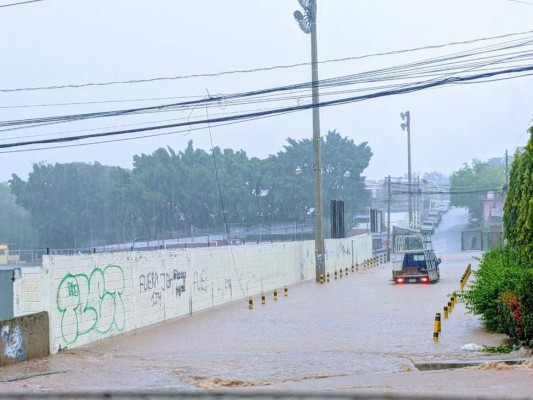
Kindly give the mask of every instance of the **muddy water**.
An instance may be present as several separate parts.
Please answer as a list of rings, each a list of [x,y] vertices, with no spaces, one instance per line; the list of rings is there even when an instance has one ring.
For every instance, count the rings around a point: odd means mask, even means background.
[[[495,364],[460,371],[417,372],[414,363],[456,360],[491,360],[490,356],[460,350],[465,343],[500,345],[504,336],[486,333],[477,319],[467,314],[461,303],[454,309],[449,318],[442,321],[442,330],[438,343],[432,341],[435,312],[440,312],[449,299],[448,295],[458,288],[459,281],[468,263],[477,264],[473,253],[442,253],[441,282],[431,285],[395,285],[390,282],[391,264],[351,274],[323,286],[308,282],[290,287],[288,298],[282,296],[275,302],[270,293],[264,306],[256,296],[254,309],[250,311],[244,301],[188,317],[179,319],[76,349],[69,350],[45,359],[0,369],[0,391],[116,390],[193,389],[228,387],[313,390],[334,389],[451,394],[476,394],[504,396],[508,391],[505,382],[515,382],[512,394],[528,396],[533,376],[531,364],[504,369]],[[501,379],[501,386],[493,387]]]

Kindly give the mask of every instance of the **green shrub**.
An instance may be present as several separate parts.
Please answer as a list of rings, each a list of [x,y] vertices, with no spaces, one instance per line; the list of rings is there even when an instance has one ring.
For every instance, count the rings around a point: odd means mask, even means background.
[[[533,338],[533,267],[520,263],[517,252],[509,247],[500,247],[486,252],[481,259],[479,269],[473,272],[475,279],[461,295],[468,311],[476,315],[480,315],[486,326],[490,331],[507,334],[511,339],[525,343]]]

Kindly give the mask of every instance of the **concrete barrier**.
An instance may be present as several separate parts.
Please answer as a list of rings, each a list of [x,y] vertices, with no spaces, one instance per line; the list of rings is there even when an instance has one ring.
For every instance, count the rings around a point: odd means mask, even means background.
[[[41,312],[36,314],[32,314],[14,318],[9,320],[0,321],[0,367],[19,363],[28,360],[45,357],[49,355],[49,317],[47,312]]]
[[[72,348],[174,318],[187,315],[283,287],[302,281],[315,278],[314,241],[300,241],[253,245],[231,246],[88,254],[64,256],[50,255],[43,257],[43,268],[23,270],[22,278],[14,283],[16,316],[34,312],[35,308],[48,311],[50,316],[50,352],[55,353],[65,347]],[[325,241],[327,274],[334,270],[342,270],[372,256],[371,235],[343,239],[329,239]]]

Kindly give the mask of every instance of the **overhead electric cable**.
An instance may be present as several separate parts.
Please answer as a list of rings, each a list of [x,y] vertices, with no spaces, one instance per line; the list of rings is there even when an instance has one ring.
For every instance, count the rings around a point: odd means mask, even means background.
[[[6,150],[2,151],[0,149],[0,154],[17,153],[30,152],[35,151],[57,149],[77,147],[112,143],[126,141],[143,139],[177,134],[182,133],[187,134],[193,131],[195,131],[207,129],[207,126],[197,126],[197,127],[174,131],[158,133],[154,133],[146,135],[142,135],[133,137],[119,138],[83,143],[67,144],[59,146],[52,146],[35,148],[25,149]],[[267,118],[270,116],[262,116],[260,117],[250,118],[243,121],[242,120],[223,123],[214,124],[213,128],[232,125],[239,123],[246,122]],[[277,114],[278,115],[283,115],[289,112]]]
[[[531,66],[510,69],[502,71],[490,72],[479,74],[460,77],[450,77],[437,81],[424,82],[411,85],[406,85],[404,88],[382,92],[373,93],[361,96],[357,96],[327,101],[316,104],[309,104],[252,113],[237,115],[229,117],[222,117],[181,123],[118,131],[50,139],[46,139],[14,143],[0,144],[0,148],[7,148],[31,145],[55,143],[74,141],[102,137],[128,134],[154,130],[175,128],[185,126],[241,120],[251,118],[265,116],[270,116],[281,113],[298,111],[310,109],[314,107],[324,107],[344,104],[376,98],[395,95],[410,93],[434,87],[462,82],[466,82],[486,78],[503,74],[518,73],[529,71],[533,71],[533,65]]]
[[[227,71],[215,73],[194,74],[169,77],[160,77],[119,81],[97,82],[78,84],[74,84],[46,86],[6,89],[0,89],[0,92],[6,92],[4,93],[26,91],[49,90],[77,88],[81,88],[95,86],[105,86],[121,84],[132,84],[152,82],[172,80],[176,80],[205,77],[217,77],[234,74],[252,73],[282,69],[288,69],[297,67],[310,66],[309,62],[283,65],[240,70]],[[423,50],[428,50],[486,41],[524,35],[533,33],[533,30],[527,31],[474,39],[463,41],[450,42],[444,44],[424,46],[410,49],[396,50],[371,54],[319,61],[318,64],[322,64],[349,61],[365,59],[367,58],[401,54]],[[33,0],[37,2],[43,0]]]
[[[176,103],[145,107],[80,114],[63,115],[47,117],[42,117],[22,120],[0,121],[0,127],[7,127],[25,125],[32,125],[53,122],[68,122],[96,118],[129,115],[151,112],[160,112],[166,109],[172,110],[199,105],[203,105],[207,102],[224,102],[229,103],[238,99],[245,99],[274,93],[308,89],[312,86],[312,82],[305,82],[301,83],[246,92]],[[322,87],[329,87],[354,84],[364,82],[376,82],[378,79],[367,79],[372,75],[377,76],[395,69],[402,71],[413,70],[422,71],[415,66],[423,66],[437,61],[450,61],[458,58],[462,58],[476,54],[482,54],[480,48],[474,51],[462,52],[442,57],[412,63],[405,65],[338,77],[320,80],[317,84]],[[533,58],[533,52],[529,53],[514,52],[498,56],[488,56],[472,60],[464,64],[458,64],[455,68],[462,69],[467,68],[476,69],[488,65],[494,65],[512,60]],[[492,48],[495,46],[489,46],[491,52],[506,50],[532,44],[533,40],[529,39],[521,43],[507,43],[507,47]],[[446,71],[449,76],[459,71],[453,70],[447,70],[442,68],[434,71]],[[386,80],[398,80],[400,75],[387,76]],[[516,58],[501,58],[502,56],[516,54]],[[501,57],[495,61],[494,57]],[[481,60],[486,60],[483,64]]]
[[[2,5],[0,5],[0,8],[15,6],[31,3],[43,1],[44,0],[30,0],[26,1],[14,3]]]

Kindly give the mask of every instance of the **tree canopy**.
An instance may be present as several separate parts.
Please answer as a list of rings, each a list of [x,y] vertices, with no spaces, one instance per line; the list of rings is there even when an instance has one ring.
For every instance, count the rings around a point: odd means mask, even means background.
[[[533,127],[529,128],[530,138],[523,153],[517,154],[511,168],[509,191],[508,192],[504,209],[504,231],[509,245],[517,250],[523,259],[530,262],[533,261]]]
[[[469,209],[472,216],[481,220],[483,212],[483,199],[486,198],[488,192],[493,191],[502,191],[505,181],[505,169],[503,165],[494,165],[494,163],[482,162],[478,160],[473,160],[472,166],[465,164],[463,168],[453,173],[450,179],[451,186],[450,190],[451,192],[450,201],[452,206],[465,207]]]
[[[30,215],[28,211],[16,203],[16,197],[12,194],[8,185],[0,183],[0,243],[7,244],[21,248],[32,248],[35,244],[35,233],[31,226],[30,219]]]
[[[298,141],[289,138],[283,150],[263,160],[248,157],[245,151],[215,148],[208,152],[194,147],[191,140],[185,149],[177,152],[171,148],[161,148],[150,154],[134,155],[132,170],[97,163],[35,164],[26,181],[14,174],[10,182],[10,188],[15,195],[17,203],[29,211],[29,218],[37,233],[39,245],[47,247],[82,247],[124,242],[128,241],[176,237],[204,230],[223,232],[228,225],[235,224],[249,226],[279,222],[300,222],[313,217],[314,205],[313,150],[311,139]],[[361,174],[368,165],[372,154],[366,142],[358,145],[333,130],[322,138],[322,164],[324,215],[328,214],[329,200],[344,200],[348,215],[355,215],[356,211],[369,205]],[[301,168],[302,174],[296,174],[297,166]]]

